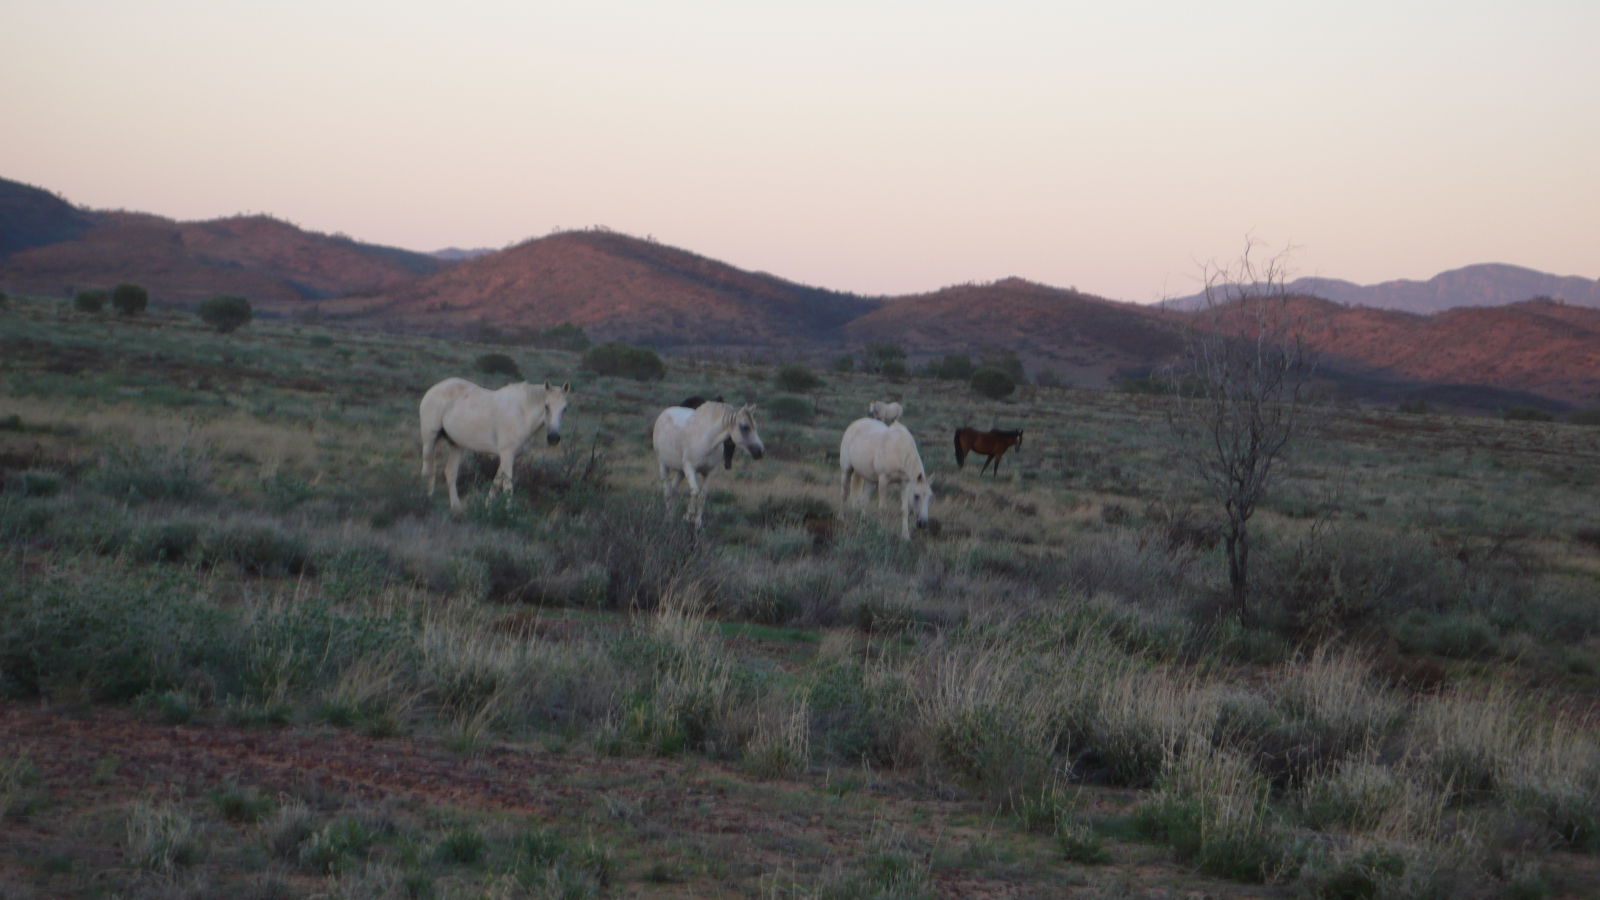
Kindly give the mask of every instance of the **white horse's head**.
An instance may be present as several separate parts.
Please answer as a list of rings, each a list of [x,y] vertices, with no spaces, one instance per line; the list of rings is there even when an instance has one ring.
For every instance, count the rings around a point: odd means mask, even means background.
[[[753,459],[761,459],[764,454],[764,446],[758,434],[753,405],[746,405],[739,408],[734,416],[734,421],[729,436],[735,444],[745,449]]]
[[[902,493],[902,508],[906,513],[914,518],[918,528],[925,528],[928,524],[933,493],[932,478],[924,473],[919,473],[913,478],[906,478]]]
[[[561,424],[564,411],[567,407],[570,390],[570,381],[558,387],[553,387],[547,380],[544,384],[544,395],[543,406],[548,444],[554,446],[561,441]]]

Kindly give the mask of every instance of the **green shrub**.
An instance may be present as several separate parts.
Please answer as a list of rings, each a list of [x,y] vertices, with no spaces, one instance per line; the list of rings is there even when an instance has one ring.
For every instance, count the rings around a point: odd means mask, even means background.
[[[459,827],[452,829],[439,844],[437,854],[440,859],[448,864],[468,866],[473,865],[481,860],[487,848],[487,841],[481,834],[469,828]]]
[[[203,322],[220,333],[229,333],[249,323],[253,316],[251,305],[245,297],[234,295],[220,295],[202,301],[198,309],[198,315]]]
[[[104,308],[108,299],[107,291],[102,290],[85,290],[77,293],[74,299],[74,306],[80,312],[88,314],[99,314]]]
[[[1586,409],[1575,411],[1569,415],[1568,421],[1573,424],[1588,426],[1600,426],[1600,407]]]
[[[1551,412],[1537,407],[1525,406],[1516,406],[1503,409],[1503,418],[1508,421],[1524,421],[1545,422],[1554,421],[1554,416]]]
[[[1015,391],[1016,384],[1012,377],[1003,371],[992,368],[984,368],[976,371],[972,376],[969,382],[972,389],[977,393],[990,399],[1000,399],[1008,396]]]
[[[222,687],[230,683],[244,649],[228,626],[233,615],[182,599],[182,588],[165,589],[125,583],[81,583],[74,581],[17,585],[0,594],[0,620],[8,625],[0,634],[0,698],[58,697],[105,702],[127,701],[145,693],[173,690],[193,679]]]
[[[475,362],[475,367],[479,372],[488,375],[504,376],[515,379],[521,379],[522,375],[518,366],[508,355],[500,353],[490,353],[479,356]]]
[[[1078,824],[1064,824],[1058,828],[1055,836],[1058,849],[1065,860],[1084,865],[1101,865],[1111,863],[1113,859],[1099,835],[1086,825]]]
[[[111,293],[111,302],[115,309],[124,316],[132,316],[144,312],[148,305],[149,296],[145,288],[135,284],[123,283],[116,286]]]
[[[49,497],[57,495],[60,491],[63,483],[62,477],[57,473],[35,470],[26,470],[7,476],[5,490],[26,497]]]
[[[216,528],[206,535],[203,548],[205,557],[212,562],[226,562],[234,564],[247,574],[260,577],[282,577],[292,575],[310,574],[313,570],[311,556],[305,540],[273,522],[247,522],[229,523]]]
[[[612,342],[591,348],[584,356],[580,365],[583,369],[610,376],[627,377],[642,381],[659,380],[665,376],[665,366],[657,353],[651,349]]]
[[[204,496],[208,486],[209,460],[183,447],[141,446],[136,444],[111,450],[90,478],[91,485],[112,499],[133,503],[161,501],[174,502],[192,502]]]
[[[823,382],[810,369],[803,365],[794,364],[781,367],[774,376],[774,382],[780,389],[793,393],[802,393],[814,390],[822,386]]]
[[[931,376],[942,379],[964,381],[970,380],[977,368],[966,354],[948,354],[941,359],[930,363],[927,371]]]
[[[533,337],[531,344],[536,347],[582,353],[589,349],[593,344],[582,328],[569,322],[565,322],[539,332]]]
[[[780,396],[764,404],[764,410],[773,420],[782,422],[807,424],[814,419],[814,405],[809,401],[795,396]]]

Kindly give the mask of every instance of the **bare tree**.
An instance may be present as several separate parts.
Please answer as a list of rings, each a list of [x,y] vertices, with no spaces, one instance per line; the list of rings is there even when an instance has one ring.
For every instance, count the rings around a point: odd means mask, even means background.
[[[1223,535],[1234,612],[1246,623],[1250,617],[1250,520],[1268,490],[1285,454],[1302,429],[1313,362],[1303,341],[1286,286],[1285,250],[1262,263],[1252,241],[1238,261],[1228,265],[1206,264],[1203,307],[1188,314],[1183,353],[1166,371],[1172,399],[1168,420],[1177,442],[1179,462],[1197,478],[1208,497],[1221,504],[1225,515]]]

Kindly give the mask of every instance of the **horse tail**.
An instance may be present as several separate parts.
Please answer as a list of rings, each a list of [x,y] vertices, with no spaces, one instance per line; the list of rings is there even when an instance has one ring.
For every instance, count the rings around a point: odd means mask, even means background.
[[[954,442],[955,456],[958,468],[964,467],[964,463],[967,453],[962,444],[962,437],[961,430],[957,429],[954,435]]]

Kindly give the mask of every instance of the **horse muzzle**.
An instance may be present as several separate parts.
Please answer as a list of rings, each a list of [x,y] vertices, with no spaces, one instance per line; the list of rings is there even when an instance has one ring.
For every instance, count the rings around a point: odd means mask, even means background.
[[[747,446],[747,449],[753,459],[760,460],[764,455],[764,448],[760,445]]]
[[[560,443],[561,439],[561,435],[558,433],[552,432],[547,434],[547,445],[554,446]]]

